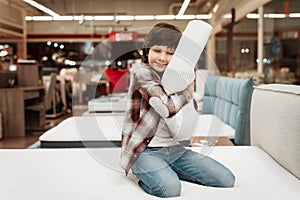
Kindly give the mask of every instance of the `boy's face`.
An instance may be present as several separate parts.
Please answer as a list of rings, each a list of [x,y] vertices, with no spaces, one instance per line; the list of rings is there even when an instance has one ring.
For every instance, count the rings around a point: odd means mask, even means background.
[[[166,46],[155,45],[150,48],[148,56],[148,61],[151,67],[155,70],[159,72],[163,72],[166,68],[170,61],[173,56],[175,50]]]

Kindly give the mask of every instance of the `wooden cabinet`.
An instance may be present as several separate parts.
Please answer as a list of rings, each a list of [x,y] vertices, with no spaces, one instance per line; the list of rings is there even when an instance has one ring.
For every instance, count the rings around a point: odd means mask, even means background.
[[[17,79],[18,85],[19,87],[34,86],[40,86],[43,84],[42,77],[43,76],[42,67],[38,65],[39,64],[34,61],[30,61],[32,62],[21,62],[18,64],[17,71]]]
[[[26,133],[26,129],[33,128],[38,128],[42,127],[45,123],[45,116],[41,116],[40,114],[36,115],[32,113],[26,113],[25,108],[27,104],[32,104],[39,103],[44,100],[44,86],[37,86],[35,87],[24,87],[4,89],[0,89],[0,111],[2,114],[3,131],[4,137],[23,137]]]

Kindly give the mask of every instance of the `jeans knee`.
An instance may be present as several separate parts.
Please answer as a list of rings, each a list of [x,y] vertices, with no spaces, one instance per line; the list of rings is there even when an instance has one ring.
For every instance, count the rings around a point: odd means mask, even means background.
[[[228,188],[233,187],[235,183],[235,178],[234,173],[233,175],[230,171],[230,174],[229,172],[227,176],[225,180],[224,178],[223,187]]]
[[[164,193],[165,193],[164,197],[175,197],[180,196],[181,190],[181,185],[180,181],[175,181],[171,183],[169,182],[167,187],[165,187],[165,189]]]
[[[143,188],[143,184],[140,184],[144,190],[152,195],[163,198],[175,197],[180,196],[181,190],[181,185],[180,181],[167,181],[163,182],[159,182],[154,185],[152,185],[151,189],[148,190],[145,186]]]

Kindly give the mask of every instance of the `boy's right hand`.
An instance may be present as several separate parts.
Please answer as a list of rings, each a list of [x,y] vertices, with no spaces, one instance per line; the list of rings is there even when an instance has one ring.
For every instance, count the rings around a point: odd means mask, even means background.
[[[189,84],[188,89],[191,94],[194,93],[194,89],[195,85],[194,87],[194,81],[193,81]]]

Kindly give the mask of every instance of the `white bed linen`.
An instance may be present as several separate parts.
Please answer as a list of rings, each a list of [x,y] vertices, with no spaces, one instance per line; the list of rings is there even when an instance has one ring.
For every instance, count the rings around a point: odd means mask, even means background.
[[[7,200],[41,200],[65,199],[80,200],[85,199],[89,200],[98,199],[129,199],[133,200],[148,199],[160,199],[149,195],[142,191],[136,183],[136,180],[132,174],[126,177],[118,165],[120,148],[108,148],[96,149],[92,149],[46,149],[24,150],[0,150],[0,199]],[[298,200],[300,195],[300,181],[275,162],[268,154],[256,147],[234,146],[236,147],[218,147],[208,148],[193,147],[192,149],[215,158],[232,170],[236,177],[236,185],[232,188],[215,188],[203,186],[186,182],[182,182],[182,192],[180,197],[175,199],[189,199],[244,200],[265,199],[280,200],[284,199],[293,200]]]
[[[121,140],[121,134],[123,123],[124,115],[111,115],[99,116],[81,116],[71,117],[65,120],[55,127],[49,130],[42,135],[39,139],[41,141],[102,141]],[[199,115],[198,124],[194,131],[192,135],[197,136],[226,136],[230,138],[234,138],[234,134],[235,132],[233,128],[225,124],[219,119],[213,115]]]

